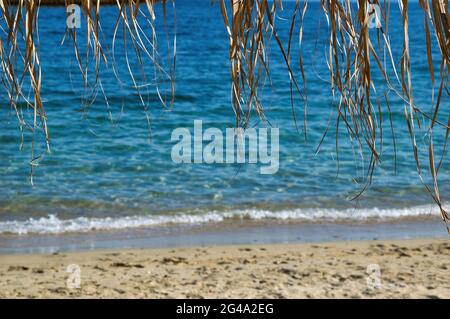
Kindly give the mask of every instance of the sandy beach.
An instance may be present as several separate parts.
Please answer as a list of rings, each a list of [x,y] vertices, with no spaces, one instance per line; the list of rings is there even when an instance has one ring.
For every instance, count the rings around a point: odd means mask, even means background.
[[[0,297],[5,298],[214,298],[380,298],[450,298],[450,240],[444,239],[420,239],[406,240],[334,242],[315,244],[271,244],[152,249],[113,250],[44,254],[12,255],[0,255]],[[76,266],[80,271],[79,281],[73,277],[76,273]]]

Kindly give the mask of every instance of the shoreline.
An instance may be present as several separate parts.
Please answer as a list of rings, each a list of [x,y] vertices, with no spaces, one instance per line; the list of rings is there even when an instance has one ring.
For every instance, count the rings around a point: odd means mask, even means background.
[[[348,241],[312,243],[227,245],[140,249],[119,249],[84,251],[48,254],[0,255],[0,298],[21,298],[25,297],[42,298],[200,298],[329,298],[333,297],[350,298],[450,298],[450,281],[447,274],[450,269],[450,241],[446,239],[421,238],[405,240]],[[80,271],[80,288],[70,289],[67,285],[71,273],[67,272],[69,265],[76,265]]]
[[[114,249],[173,248],[191,246],[214,246],[244,244],[263,244],[332,242],[347,241],[376,240],[392,240],[418,238],[447,238],[448,235],[439,219],[423,218],[422,219],[400,220],[380,222],[350,223],[334,223],[330,222],[310,223],[298,223],[290,221],[258,220],[230,220],[225,222],[187,225],[170,224],[163,226],[128,228],[114,230],[56,234],[32,234],[22,235],[6,234],[0,235],[0,256],[7,254],[41,253],[48,254],[57,252]]]

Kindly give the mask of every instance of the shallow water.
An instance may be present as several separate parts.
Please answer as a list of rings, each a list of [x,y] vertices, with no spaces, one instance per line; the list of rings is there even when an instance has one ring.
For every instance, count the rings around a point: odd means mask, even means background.
[[[153,85],[145,93],[150,121],[149,126],[142,106],[127,74],[124,50],[120,45],[116,50],[117,67],[125,86],[119,86],[114,78],[111,68],[103,70],[102,82],[109,102],[112,120],[101,94],[87,110],[81,110],[82,84],[70,42],[60,45],[64,31],[65,19],[63,8],[42,8],[39,21],[43,78],[42,95],[44,99],[51,139],[51,154],[40,142],[36,151],[41,157],[34,173],[34,186],[29,182],[30,134],[26,133],[24,149],[19,152],[20,136],[14,114],[3,111],[0,116],[0,233],[17,234],[78,232],[183,223],[209,225],[231,219],[277,219],[300,222],[359,222],[433,215],[438,222],[438,214],[417,173],[403,114],[403,104],[393,96],[391,101],[397,150],[395,163],[387,112],[383,113],[385,130],[382,162],[375,172],[372,187],[359,200],[348,200],[362,189],[369,159],[365,153],[360,155],[341,128],[340,132],[339,169],[336,154],[334,129],[330,129],[318,154],[314,153],[326,128],[330,113],[335,107],[326,79],[328,72],[322,58],[311,58],[324,52],[325,21],[317,3],[311,3],[305,19],[303,48],[308,85],[307,142],[303,133],[303,104],[297,98],[296,109],[300,132],[295,129],[289,95],[289,77],[273,44],[271,67],[273,87],[266,86],[264,104],[270,123],[280,129],[280,168],[275,175],[260,175],[260,164],[176,164],[171,159],[171,134],[173,129],[184,126],[193,131],[194,120],[202,120],[204,129],[214,126],[223,130],[234,125],[234,114],[231,108],[227,37],[218,5],[209,6],[209,1],[177,1],[177,61],[175,102],[170,111],[161,107]],[[431,85],[429,80],[422,17],[418,4],[412,4],[410,11],[410,31],[415,101],[427,111],[431,95]],[[401,23],[396,3],[392,5],[390,32],[394,55],[397,61],[402,49]],[[444,161],[440,173],[441,196],[444,202],[450,200],[450,166]],[[108,40],[117,15],[115,8],[106,7],[102,11],[104,32]],[[280,36],[286,40],[291,21],[279,19],[277,23]],[[446,122],[450,112],[448,96],[442,98],[440,116]],[[434,136],[437,155],[441,153],[443,132],[436,129]],[[159,38],[162,56],[166,51],[163,32]],[[426,133],[425,129],[418,136],[420,145],[426,144]],[[168,39],[172,39],[171,13],[169,9]],[[286,3],[284,17],[292,10],[292,3]],[[426,171],[428,161],[425,152],[421,156]],[[255,119],[251,124],[256,127],[264,127]],[[148,61],[144,68],[152,76]]]

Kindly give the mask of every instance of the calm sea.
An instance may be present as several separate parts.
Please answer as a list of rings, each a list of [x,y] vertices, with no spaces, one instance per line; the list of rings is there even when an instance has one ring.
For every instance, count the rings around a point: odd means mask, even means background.
[[[14,112],[10,112],[4,94],[0,115],[0,234],[54,234],[164,225],[201,224],[205,226],[236,220],[277,220],[300,223],[385,221],[428,216],[438,221],[438,214],[417,173],[402,104],[394,95],[390,94],[397,151],[395,159],[388,113],[383,104],[383,158],[375,172],[372,187],[356,200],[351,200],[364,186],[369,158],[367,153],[359,151],[355,141],[351,141],[342,125],[339,134],[339,162],[336,155],[336,103],[330,91],[328,70],[325,62],[327,25],[318,3],[311,2],[305,17],[303,52],[308,86],[307,141],[303,133],[303,104],[298,95],[295,102],[299,131],[293,122],[289,90],[289,76],[273,41],[271,45],[271,87],[268,80],[263,92],[263,102],[270,124],[280,130],[280,168],[275,175],[260,175],[260,164],[175,164],[171,158],[171,132],[178,127],[187,127],[192,133],[194,120],[202,120],[204,129],[214,127],[224,130],[236,124],[230,101],[230,83],[228,55],[228,40],[218,4],[210,5],[210,1],[184,1],[176,0],[177,65],[175,102],[171,108],[163,108],[159,102],[154,83],[155,74],[149,59],[142,59],[148,85],[141,88],[145,103],[141,104],[128,72],[127,56],[139,84],[143,83],[130,40],[124,48],[121,26],[117,37],[115,51],[116,68],[122,83],[115,79],[111,63],[102,67],[101,81],[109,104],[98,91],[95,101],[88,107],[81,104],[85,95],[70,39],[61,44],[66,22],[64,8],[41,8],[39,15],[40,47],[43,80],[42,91],[51,140],[51,154],[45,151],[41,132],[36,132],[36,156],[40,156],[30,185],[31,133],[25,132],[24,148],[20,150],[20,132]],[[415,101],[427,112],[431,111],[432,87],[429,79],[422,12],[417,3],[410,3],[410,40]],[[167,67],[173,31],[173,12],[169,6],[166,35],[160,9],[157,14],[158,43],[161,63]],[[403,40],[397,3],[393,1],[389,31],[395,60],[399,62]],[[117,18],[116,7],[103,7],[101,13],[105,47],[111,48],[112,31]],[[287,2],[276,23],[281,38],[285,41],[289,32],[293,2]],[[441,197],[449,202],[450,174],[447,151],[440,173]],[[420,154],[424,167],[424,180],[429,183],[427,153],[427,120],[423,119],[424,129],[418,131],[418,142],[425,151]],[[442,98],[439,119],[446,123],[450,112],[448,95]],[[436,154],[442,155],[443,130],[436,128],[434,135]],[[298,75],[298,24],[293,43],[293,66]],[[161,74],[156,74],[162,94],[167,93],[168,86]],[[329,122],[331,113],[331,127],[318,153],[316,149]],[[433,37],[435,69],[439,71],[437,45]],[[254,127],[266,126],[254,116],[250,124]],[[82,27],[79,37],[80,49],[85,45]],[[31,119],[30,111],[24,108],[25,118]],[[148,29],[143,20],[142,29]]]

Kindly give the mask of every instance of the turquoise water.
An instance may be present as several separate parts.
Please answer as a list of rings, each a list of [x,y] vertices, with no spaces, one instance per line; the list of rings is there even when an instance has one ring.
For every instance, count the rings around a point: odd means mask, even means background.
[[[209,1],[176,1],[177,39],[176,97],[173,107],[165,110],[158,101],[154,84],[144,89],[145,107],[141,105],[127,72],[124,49],[117,43],[116,64],[124,85],[118,84],[110,67],[102,69],[102,81],[109,104],[109,109],[100,93],[88,109],[81,108],[82,84],[70,40],[61,45],[65,24],[64,8],[41,8],[39,21],[41,61],[43,78],[42,89],[51,140],[51,153],[46,153],[40,133],[36,136],[38,143],[36,151],[40,158],[33,177],[34,185],[29,181],[31,134],[26,132],[24,147],[19,152],[20,134],[14,112],[9,112],[5,97],[0,118],[0,233],[59,233],[100,229],[116,229],[165,224],[219,222],[225,219],[279,219],[301,222],[394,219],[426,215],[438,216],[417,174],[403,112],[403,104],[391,94],[397,151],[395,163],[387,112],[383,113],[385,130],[382,162],[375,172],[372,187],[358,200],[349,200],[363,188],[369,156],[359,153],[341,127],[339,163],[336,159],[335,130],[330,129],[318,153],[314,154],[328,123],[329,115],[335,108],[328,84],[328,71],[324,62],[326,24],[318,3],[310,3],[305,19],[303,52],[308,84],[307,141],[302,131],[303,104],[297,97],[296,106],[300,132],[296,130],[292,116],[288,74],[272,41],[271,78],[273,86],[264,88],[264,106],[271,125],[280,129],[280,169],[275,175],[260,175],[260,164],[176,164],[171,159],[171,133],[177,127],[188,127],[192,132],[194,120],[203,120],[203,128],[216,127],[224,130],[235,125],[234,114],[230,102],[230,85],[228,54],[228,40],[218,5],[210,6]],[[428,73],[422,14],[417,3],[410,6],[410,40],[415,102],[430,111],[432,89]],[[398,62],[402,47],[401,23],[396,2],[392,5],[390,32],[394,57]],[[102,11],[105,42],[111,44],[111,34],[117,15],[115,7],[105,7]],[[284,42],[288,34],[293,4],[288,2],[277,23],[278,31]],[[440,169],[441,196],[444,202],[449,202],[450,168],[446,159]],[[439,118],[446,123],[450,112],[448,96],[443,96]],[[442,155],[443,130],[436,129],[434,133],[436,153]],[[165,33],[161,31],[158,38],[161,56],[167,53]],[[418,133],[419,145],[426,145],[426,128]],[[127,47],[132,69],[139,71],[131,49]],[[151,64],[146,60],[144,68],[150,79],[154,79]],[[168,38],[172,39],[171,11],[169,7]],[[255,116],[250,124],[255,127],[265,127]],[[425,169],[429,166],[425,152],[421,155]],[[161,90],[167,93],[167,83],[162,83]],[[437,45],[433,41],[434,53],[437,61]],[[157,19],[157,26],[161,27],[162,19]],[[334,112],[331,124],[337,119]],[[292,61],[299,57],[294,53]]]

